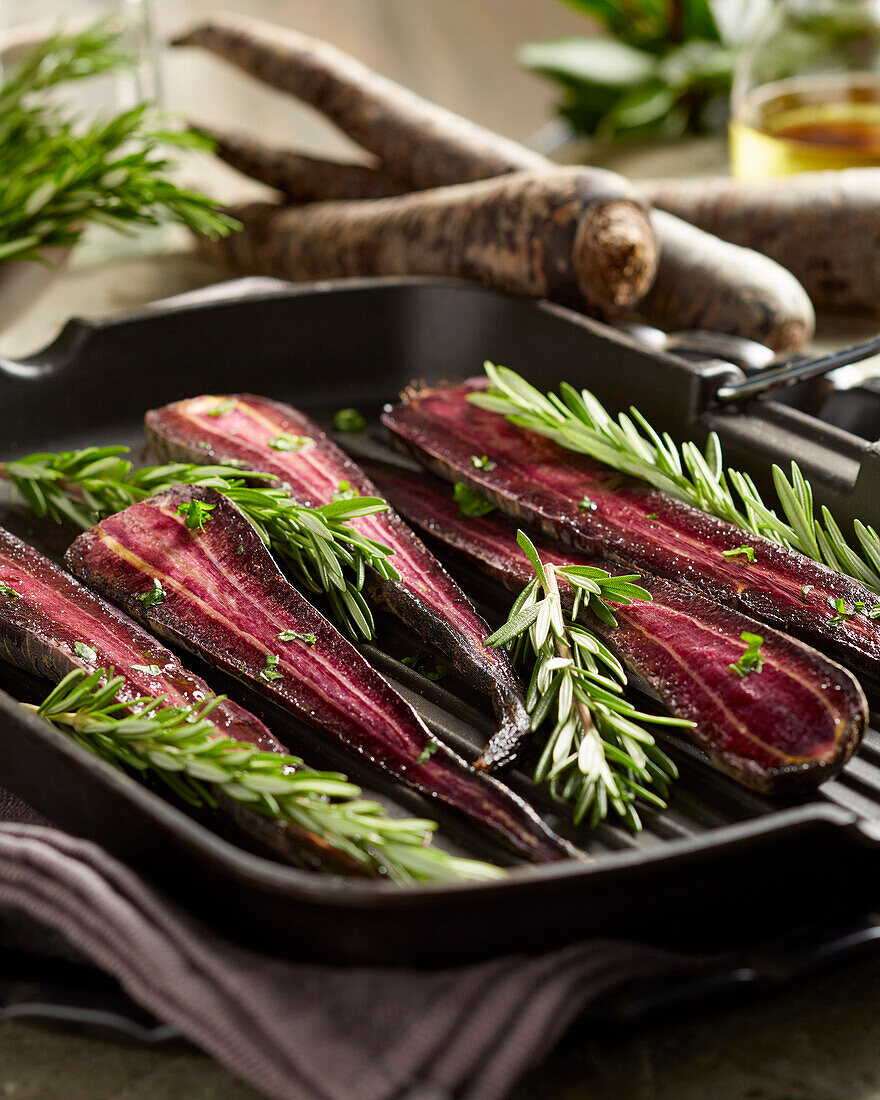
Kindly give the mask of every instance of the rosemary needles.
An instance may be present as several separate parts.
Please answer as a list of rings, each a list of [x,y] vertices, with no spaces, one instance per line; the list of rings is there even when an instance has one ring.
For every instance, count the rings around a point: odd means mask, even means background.
[[[704,449],[689,441],[679,448],[667,433],[659,434],[635,407],[615,420],[591,393],[561,382],[558,393],[543,394],[513,371],[486,363],[485,369],[490,382],[489,392],[472,394],[469,401],[503,415],[513,423],[551,439],[566,448],[591,457],[755,535],[762,536],[801,553],[861,582],[880,596],[880,536],[875,529],[856,520],[854,527],[857,549],[849,543],[829,510],[823,506],[818,517],[814,511],[812,488],[794,461],[788,476],[777,464],[771,469],[782,515],[765,503],[751,478],[746,473],[725,469],[718,435],[711,433]]]
[[[627,681],[624,668],[593,631],[576,619],[582,606],[613,626],[616,621],[607,599],[626,605],[635,600],[650,600],[650,595],[635,583],[639,578],[633,575],[614,576],[599,568],[584,566],[555,567],[542,561],[528,537],[520,530],[516,538],[532,565],[535,575],[516,601],[505,624],[486,641],[487,645],[508,647],[518,661],[531,668],[526,700],[533,730],[550,729],[533,777],[571,805],[574,821],[596,825],[612,810],[634,829],[642,827],[634,803],[638,797],[662,810],[670,783],[678,774],[674,764],[658,747],[643,723],[690,727],[691,721],[639,712],[622,694]],[[569,612],[563,607],[558,578],[573,589],[574,599]]]
[[[362,593],[367,565],[386,578],[399,579],[391,560],[392,551],[382,543],[362,535],[349,525],[353,519],[387,509],[387,503],[379,497],[342,496],[315,509],[299,505],[282,489],[266,485],[250,485],[250,480],[273,481],[270,476],[231,465],[202,466],[178,462],[136,469],[127,457],[130,448],[112,445],[59,453],[35,453],[12,462],[0,463],[0,478],[11,483],[34,513],[86,529],[103,518],[175,485],[198,485],[213,488],[228,496],[246,515],[282,566],[309,590],[327,595],[335,621],[354,637],[373,638],[373,617]]]
[[[26,707],[69,735],[82,746],[115,765],[156,775],[192,806],[216,808],[221,800],[230,799],[270,819],[292,824],[314,836],[370,873],[381,873],[401,884],[419,881],[484,880],[502,877],[504,872],[490,864],[452,856],[427,844],[437,824],[427,819],[389,818],[379,803],[362,799],[360,789],[339,773],[311,770],[298,757],[265,751],[220,734],[209,717],[224,697],[211,698],[199,707],[166,705],[163,697],[145,697],[123,704],[116,697],[125,680],[100,669],[88,674],[82,670],[73,671],[54,688],[40,705]]]

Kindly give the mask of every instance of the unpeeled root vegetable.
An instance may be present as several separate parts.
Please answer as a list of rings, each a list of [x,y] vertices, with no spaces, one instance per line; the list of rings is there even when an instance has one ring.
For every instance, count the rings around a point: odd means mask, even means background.
[[[618,311],[639,301],[650,285],[656,269],[657,253],[648,215],[638,202],[621,194],[619,177],[598,169],[577,168],[514,174],[500,178],[371,201],[313,203],[295,208],[255,202],[231,211],[244,228],[221,242],[204,241],[204,250],[244,271],[300,281],[350,276],[415,274],[460,277],[515,294],[540,297],[583,310],[597,307]]]
[[[245,175],[280,191],[292,202],[303,202],[381,198],[404,193],[410,189],[377,169],[357,164],[340,164],[307,156],[292,150],[276,148],[263,143],[240,131],[228,132],[199,124],[198,129],[214,142],[216,155]]]
[[[197,45],[213,51],[268,84],[292,94],[317,109],[380,162],[382,172],[395,182],[415,190],[498,176],[513,171],[549,169],[552,162],[534,152],[431,103],[374,72],[333,47],[295,32],[236,15],[218,15],[176,40],[177,45]],[[640,312],[645,320],[669,328],[697,327],[718,329],[762,341],[779,351],[796,350],[812,333],[816,319],[807,294],[785,268],[756,252],[752,263],[730,263],[730,254],[713,238],[688,232],[666,217],[655,222],[655,232],[663,255],[660,278],[677,278],[677,286],[659,289]],[[703,303],[702,311],[695,308],[694,301]],[[368,175],[371,187],[378,181]]]
[[[754,248],[784,264],[800,280],[817,306],[880,310],[880,168],[854,168],[841,171],[814,172],[767,182],[739,182],[726,178],[695,180],[660,180],[637,184],[639,193],[652,204],[734,244]]]

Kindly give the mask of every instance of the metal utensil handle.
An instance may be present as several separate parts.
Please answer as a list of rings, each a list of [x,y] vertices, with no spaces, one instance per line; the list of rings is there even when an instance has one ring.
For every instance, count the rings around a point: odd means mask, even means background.
[[[880,334],[864,342],[852,345],[825,356],[804,360],[737,382],[724,385],[714,395],[719,402],[726,403],[741,401],[769,391],[821,376],[831,371],[871,357],[880,353]]]

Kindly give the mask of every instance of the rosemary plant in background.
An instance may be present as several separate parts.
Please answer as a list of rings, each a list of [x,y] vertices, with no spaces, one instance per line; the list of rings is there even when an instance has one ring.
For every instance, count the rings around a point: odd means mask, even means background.
[[[0,464],[0,480],[9,481],[36,516],[68,521],[85,530],[103,518],[176,485],[196,485],[214,488],[230,498],[245,514],[281,565],[309,590],[327,595],[335,620],[354,637],[373,638],[373,618],[362,594],[367,565],[386,578],[399,579],[388,547],[357,532],[349,524],[353,519],[387,509],[387,502],[377,497],[358,497],[340,491],[337,499],[314,509],[299,505],[281,488],[248,485],[249,480],[273,481],[273,477],[230,465],[203,466],[175,463],[136,469],[126,457],[130,449],[120,445],[57,453],[38,453]]]
[[[738,45],[769,6],[769,0],[567,0],[574,7],[600,24],[604,34],[527,44],[519,50],[519,60],[529,69],[555,80],[564,90],[559,112],[576,131],[605,141],[625,136],[636,137],[655,136],[676,137],[686,131],[713,131],[723,128],[727,117],[727,104]]]
[[[676,767],[641,724],[692,727],[687,720],[639,712],[622,694],[627,681],[623,667],[597,636],[577,619],[582,605],[611,625],[617,624],[607,598],[623,604],[652,597],[635,583],[638,575],[613,576],[601,569],[587,566],[556,567],[542,561],[529,538],[520,530],[516,538],[532,565],[535,575],[516,601],[505,624],[486,641],[487,646],[506,646],[531,673],[525,698],[533,731],[550,728],[533,778],[570,804],[576,824],[586,819],[593,827],[613,809],[633,830],[642,827],[634,804],[637,798],[663,810],[669,784],[677,775]],[[570,613],[563,608],[557,578],[562,578],[575,592]]]
[[[791,462],[790,477],[776,464],[771,468],[782,516],[765,503],[751,478],[743,472],[724,468],[719,438],[711,432],[704,449],[689,441],[679,448],[667,433],[660,435],[634,407],[614,419],[592,394],[561,382],[558,393],[543,394],[513,371],[485,363],[491,389],[469,396],[473,403],[504,415],[513,423],[547,437],[570,450],[590,456],[605,465],[629,475],[748,532],[774,541],[861,582],[880,597],[880,536],[874,528],[855,520],[854,532],[858,549],[849,544],[827,506],[815,513],[812,490],[795,462]],[[880,613],[880,605],[847,610],[876,618]]]
[[[89,223],[100,223],[122,232],[167,221],[178,222],[199,233],[216,238],[238,224],[216,210],[210,198],[178,186],[168,178],[173,166],[162,151],[166,146],[211,148],[210,142],[191,131],[172,132],[159,114],[144,104],[107,119],[85,121],[59,103],[54,90],[62,84],[119,69],[131,61],[118,47],[118,36],[101,25],[76,34],[54,36],[29,53],[2,82],[0,94],[0,261],[40,259],[44,248],[75,245]]]
[[[400,884],[417,881],[480,880],[502,877],[503,871],[487,863],[454,857],[427,844],[436,824],[429,820],[388,817],[379,803],[362,799],[360,789],[339,773],[310,770],[298,757],[258,750],[255,746],[220,735],[208,717],[225,697],[214,697],[198,707],[166,706],[163,697],[141,698],[131,703],[120,703],[116,697],[125,680],[101,668],[91,673],[76,670],[63,679],[40,705],[22,704],[112,764],[159,777],[192,806],[217,808],[219,796],[231,799],[273,820],[292,823],[321,837],[326,843],[375,872],[384,873]]]

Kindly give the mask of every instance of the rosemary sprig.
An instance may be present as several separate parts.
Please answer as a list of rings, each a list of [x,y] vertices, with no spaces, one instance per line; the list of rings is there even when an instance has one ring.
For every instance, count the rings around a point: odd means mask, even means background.
[[[505,416],[513,423],[554,440],[562,446],[595,459],[747,531],[793,549],[861,582],[880,597],[880,536],[875,529],[856,520],[853,526],[858,550],[847,541],[829,509],[823,506],[818,517],[814,509],[812,488],[795,462],[791,462],[790,477],[776,464],[771,467],[781,515],[764,501],[749,474],[725,468],[718,435],[711,433],[702,451],[693,441],[678,446],[667,433],[659,434],[635,407],[614,419],[591,392],[560,383],[560,392],[545,395],[508,368],[484,364],[491,384],[489,392],[470,395],[471,402]]]
[[[269,476],[230,465],[201,466],[179,462],[136,469],[126,457],[130,448],[110,445],[60,453],[36,453],[0,465],[0,478],[11,483],[34,513],[86,529],[103,518],[175,485],[196,485],[214,488],[230,498],[244,513],[282,566],[309,590],[326,594],[336,621],[354,637],[373,638],[373,617],[362,593],[367,565],[386,578],[398,579],[389,548],[349,527],[350,520],[387,509],[387,502],[377,497],[344,497],[313,509],[299,505],[281,488],[248,485],[250,479],[275,480]]]
[[[145,697],[123,704],[116,697],[125,680],[100,668],[90,674],[75,669],[55,687],[41,704],[24,706],[71,735],[77,743],[115,765],[158,776],[192,806],[216,808],[219,796],[231,799],[275,821],[290,822],[318,836],[348,857],[403,884],[416,881],[485,880],[503,876],[502,870],[487,863],[454,857],[427,844],[437,824],[427,819],[389,818],[379,803],[361,799],[361,790],[340,773],[311,770],[298,757],[259,750],[254,745],[221,735],[209,716],[225,697],[214,697],[200,706],[166,706],[164,697]]]
[[[216,210],[214,202],[203,195],[179,187],[169,178],[173,165],[162,152],[167,146],[210,148],[210,142],[196,133],[170,131],[165,120],[145,103],[110,118],[85,122],[42,93],[62,83],[118,69],[132,62],[119,48],[119,36],[100,24],[75,35],[58,34],[28,53],[3,81],[0,91],[0,177],[5,182],[0,192],[0,261],[41,259],[44,248],[76,244],[88,223],[100,223],[127,234],[135,228],[172,220],[208,236],[221,236],[239,224]]]
[[[651,598],[633,575],[613,576],[601,569],[587,566],[556,567],[542,561],[528,537],[520,530],[516,538],[536,573],[516,601],[505,624],[484,643],[509,648],[515,659],[532,668],[525,700],[534,730],[550,727],[534,778],[570,804],[576,824],[586,818],[593,827],[612,810],[635,831],[642,827],[634,804],[637,797],[662,810],[670,781],[678,775],[675,766],[640,723],[690,727],[691,721],[639,712],[622,694],[627,681],[624,668],[593,631],[577,620],[580,607],[587,607],[608,625],[617,625],[607,598],[623,604]],[[571,612],[565,612],[556,578],[562,578],[575,590]]]

